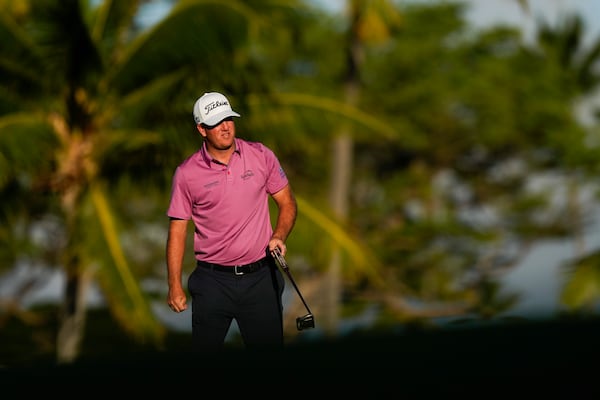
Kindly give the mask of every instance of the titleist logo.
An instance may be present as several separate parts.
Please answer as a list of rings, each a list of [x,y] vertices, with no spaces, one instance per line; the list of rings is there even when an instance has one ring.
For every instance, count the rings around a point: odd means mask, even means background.
[[[208,104],[205,107],[204,106],[206,115],[208,115],[210,112],[211,111],[221,106],[227,106],[229,105],[227,101],[221,102],[223,101],[215,101]]]

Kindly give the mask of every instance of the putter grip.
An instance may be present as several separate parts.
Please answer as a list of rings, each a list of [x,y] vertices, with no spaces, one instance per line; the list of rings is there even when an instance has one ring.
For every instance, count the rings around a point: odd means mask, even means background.
[[[287,263],[286,262],[284,258],[281,254],[279,250],[279,249],[276,248],[276,249],[272,251],[272,254],[279,264],[283,269],[288,269]]]

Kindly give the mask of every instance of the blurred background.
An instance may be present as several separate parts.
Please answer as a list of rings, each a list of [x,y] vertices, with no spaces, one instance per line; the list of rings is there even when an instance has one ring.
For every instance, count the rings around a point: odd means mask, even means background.
[[[170,181],[177,164],[201,146],[191,113],[193,102],[206,91],[223,91],[242,117],[236,121],[238,136],[267,144],[278,154],[297,196],[300,216],[288,243],[287,261],[294,279],[315,316],[316,329],[297,331],[294,319],[307,311],[289,281],[285,293],[285,330],[287,343],[317,343],[368,334],[397,335],[540,321],[595,321],[600,297],[598,170],[600,166],[600,23],[600,3],[593,1],[476,0],[468,1],[367,0],[207,1],[1,0],[0,21],[0,365],[66,364],[101,354],[139,350],[162,352],[188,349],[191,329],[191,310],[175,315],[166,306],[166,268],[164,258]],[[232,350],[241,344],[234,324],[227,339]],[[185,280],[195,265],[191,252],[187,254]]]

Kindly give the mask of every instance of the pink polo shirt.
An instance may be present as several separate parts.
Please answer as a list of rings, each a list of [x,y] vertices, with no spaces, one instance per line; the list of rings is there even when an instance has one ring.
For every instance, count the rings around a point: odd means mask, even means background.
[[[205,144],[195,153],[181,163],[174,172],[170,202],[167,212],[168,217],[187,220],[192,219],[195,227],[194,238],[194,250],[196,259],[224,265],[242,265],[257,261],[265,256],[272,229],[269,212],[268,196],[282,190],[288,183],[288,179],[275,154],[263,144],[235,138],[236,149],[227,166],[213,160],[207,151]]]

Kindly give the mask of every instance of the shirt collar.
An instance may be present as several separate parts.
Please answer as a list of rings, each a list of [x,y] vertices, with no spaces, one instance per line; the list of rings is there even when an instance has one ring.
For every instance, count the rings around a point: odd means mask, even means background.
[[[206,141],[204,141],[200,150],[200,155],[202,159],[206,164],[209,169],[214,163],[212,162],[213,158],[208,152],[206,144]],[[235,145],[235,149],[234,154],[242,155],[241,154],[241,141],[238,137],[234,138]]]

